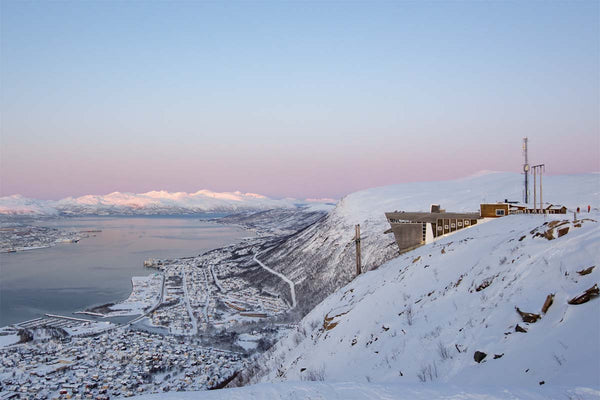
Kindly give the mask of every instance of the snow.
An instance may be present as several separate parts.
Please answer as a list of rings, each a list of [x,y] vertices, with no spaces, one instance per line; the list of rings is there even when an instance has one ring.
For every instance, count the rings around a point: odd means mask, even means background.
[[[600,213],[595,212],[587,219],[573,223],[572,216],[515,215],[497,219],[456,233],[394,259],[375,270],[362,275],[331,295],[304,318],[298,330],[280,342],[258,362],[267,372],[260,381],[301,380],[307,372],[322,370],[327,381],[394,382],[417,383],[422,381],[476,386],[493,384],[511,388],[516,387],[537,388],[541,385],[600,388],[600,355],[598,297],[582,305],[569,305],[568,301],[600,281],[600,225]],[[530,324],[523,322],[515,307],[538,315],[548,294],[554,294],[554,303],[540,321]],[[550,240],[536,234],[550,229],[550,222],[571,219],[560,228],[569,227],[567,235]],[[473,358],[475,350],[488,353],[483,362],[477,364]],[[590,274],[581,276],[577,272],[596,264]],[[527,333],[514,332],[517,324],[526,329]],[[486,280],[490,285],[478,290]]]
[[[29,199],[17,194],[10,196],[0,197],[0,215],[4,214],[23,215],[55,215],[57,212],[48,201]]]
[[[393,384],[372,384],[352,382],[286,382],[271,384],[259,384],[241,388],[227,389],[203,392],[172,392],[134,397],[138,400],[249,400],[325,400],[363,400],[367,399],[376,400],[382,399],[397,400],[430,400],[434,399],[457,400],[486,400],[515,399],[529,400],[572,399],[600,399],[600,391],[586,388],[539,387],[534,390],[520,389],[508,389],[492,386],[470,387],[445,385]]]
[[[508,200],[523,201],[523,174],[485,171],[470,177],[454,180],[434,182],[416,182],[373,188],[348,195],[339,202],[334,212],[349,221],[359,223],[395,210],[414,211],[429,211],[430,204],[440,204],[445,210],[458,212],[479,211],[479,204]],[[545,203],[562,204],[573,210],[578,206],[584,207],[589,204],[596,208],[600,206],[600,174],[595,173],[571,175],[548,175],[543,178],[543,191]],[[530,184],[531,200],[533,202],[533,185]],[[539,203],[539,192],[537,200]]]
[[[132,291],[130,295],[126,300],[108,307],[111,311],[106,316],[114,317],[115,316],[124,316],[139,315],[143,314],[154,305],[160,301],[161,297],[161,290],[163,283],[163,276],[156,273],[145,276],[135,276],[131,278],[132,284]]]
[[[15,215],[56,215],[60,214],[73,215],[110,214],[184,214],[203,212],[231,212],[247,210],[266,210],[276,208],[294,208],[305,205],[309,209],[320,210],[331,209],[332,205],[324,205],[317,201],[305,201],[294,199],[272,199],[256,193],[228,192],[219,193],[208,190],[200,190],[194,193],[158,191],[152,191],[140,194],[116,192],[104,195],[88,195],[77,197],[68,197],[57,201],[29,199],[19,195],[0,197],[0,214]]]
[[[368,189],[353,193],[341,199],[336,206],[326,217],[290,238],[273,250],[265,253],[259,260],[294,281],[299,306],[311,308],[334,290],[341,287],[353,279],[355,271],[354,224],[361,224],[362,270],[370,270],[397,256],[398,250],[392,234],[383,234],[390,226],[383,213],[396,210],[413,211],[429,211],[431,204],[439,204],[448,211],[465,212],[478,212],[480,203],[522,199],[523,174],[505,172],[497,173],[487,171],[474,176],[450,181],[405,183]],[[579,206],[587,208],[588,204],[597,209],[600,205],[600,173],[571,175],[544,175],[544,201],[556,204],[565,204],[571,211]],[[287,293],[285,282],[281,282],[277,288],[280,293]]]
[[[20,338],[18,334],[10,333],[6,332],[6,334],[0,335],[0,348],[8,346],[19,342]]]
[[[293,282],[285,276],[282,274],[273,270],[265,265],[260,261],[256,257],[260,254],[255,254],[253,258],[254,261],[258,264],[264,269],[280,278],[288,284],[290,288],[290,294],[292,301],[292,303],[291,308],[295,308],[297,304],[295,292],[295,286]]]

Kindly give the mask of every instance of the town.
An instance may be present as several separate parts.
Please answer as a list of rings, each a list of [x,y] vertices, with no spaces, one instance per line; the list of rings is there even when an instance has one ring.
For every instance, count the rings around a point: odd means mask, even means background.
[[[93,232],[92,231],[82,232],[68,231],[59,229],[40,226],[34,226],[18,223],[11,222],[0,224],[0,253],[10,253],[20,251],[50,247],[60,243],[76,243],[83,238],[89,237]]]
[[[132,291],[129,297],[120,303],[97,306],[78,313],[96,320],[52,315],[5,327],[0,334],[13,341],[0,348],[0,399],[19,398],[48,399],[90,398],[101,399],[165,391],[202,390],[223,386],[242,369],[252,353],[265,350],[279,338],[296,327],[286,322],[286,313],[291,307],[287,299],[247,277],[248,272],[268,273],[249,261],[270,239],[264,237],[246,239],[242,242],[195,257],[169,260],[146,260],[145,265],[151,271],[148,276],[132,278]],[[130,317],[127,322],[110,322],[115,318]]]
[[[142,393],[154,393],[162,391],[203,390],[211,388],[233,376],[244,365],[242,354],[211,348],[201,347],[198,339],[194,339],[136,331],[128,328],[120,328],[94,336],[61,340],[38,341],[25,345],[6,348],[1,351],[0,366],[0,399],[21,398],[44,399],[48,398],[103,399],[118,396],[127,397]]]

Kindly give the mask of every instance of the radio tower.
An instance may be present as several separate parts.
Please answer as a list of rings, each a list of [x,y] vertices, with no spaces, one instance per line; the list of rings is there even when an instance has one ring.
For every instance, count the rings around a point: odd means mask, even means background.
[[[524,178],[524,203],[527,204],[529,203],[528,176],[528,172],[529,174],[530,167],[528,163],[528,153],[527,149],[528,139],[526,136],[524,139],[523,137],[523,148],[524,162],[523,166]]]

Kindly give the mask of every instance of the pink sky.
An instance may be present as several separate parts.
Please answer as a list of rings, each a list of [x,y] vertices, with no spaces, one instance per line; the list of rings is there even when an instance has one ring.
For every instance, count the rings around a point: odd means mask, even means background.
[[[255,192],[274,197],[340,197],[358,189],[401,182],[458,178],[481,170],[522,171],[521,139],[529,136],[531,163],[545,163],[549,174],[600,171],[600,41],[599,2],[457,2],[237,3],[233,6],[207,2],[129,2],[3,2],[0,25],[0,81],[0,196],[19,194],[29,197],[51,199],[88,194],[158,190],[194,192],[200,190]]]

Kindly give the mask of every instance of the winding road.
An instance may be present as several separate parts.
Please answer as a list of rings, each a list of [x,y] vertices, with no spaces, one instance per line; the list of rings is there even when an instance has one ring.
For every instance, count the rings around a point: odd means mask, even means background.
[[[254,254],[253,260],[263,268],[269,272],[277,276],[289,284],[290,288],[292,301],[292,305],[291,309],[295,308],[297,304],[296,300],[295,287],[294,283],[288,278],[282,274],[273,270],[258,260],[257,256],[262,253],[268,250],[269,249]]]

